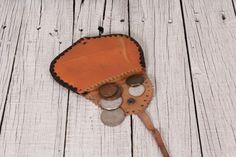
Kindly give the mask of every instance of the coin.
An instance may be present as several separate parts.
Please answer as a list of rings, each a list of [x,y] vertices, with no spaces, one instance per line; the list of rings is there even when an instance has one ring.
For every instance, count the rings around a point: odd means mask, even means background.
[[[122,123],[123,122],[125,118],[125,114],[123,110],[119,108],[118,109],[112,110],[111,111],[103,110],[101,114],[101,120],[103,123],[105,125],[113,127],[118,125]]]
[[[130,95],[135,96],[140,96],[144,93],[145,89],[146,88],[142,85],[138,85],[140,86],[130,87],[129,87],[128,91]]]
[[[114,100],[108,100],[102,99],[100,100],[100,104],[102,108],[108,110],[112,110],[116,109],[120,107],[122,103],[122,98],[120,97]]]
[[[116,86],[118,87],[116,94],[110,97],[104,98],[107,100],[114,100],[119,98],[120,96],[121,98],[122,92],[122,88],[120,86]]]
[[[144,82],[144,78],[143,75],[139,74],[135,74],[137,75],[133,75],[127,78],[126,80],[126,84],[129,84],[127,85],[134,87],[132,86],[137,86],[143,83]]]
[[[106,98],[107,98],[111,97],[115,95],[119,89],[118,85],[114,83],[108,83],[106,84],[105,84],[100,87],[99,88],[98,90],[101,97]]]

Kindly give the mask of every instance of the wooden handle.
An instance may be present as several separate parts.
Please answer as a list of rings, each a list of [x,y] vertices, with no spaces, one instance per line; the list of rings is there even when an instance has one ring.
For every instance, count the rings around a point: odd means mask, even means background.
[[[139,113],[138,116],[144,124],[147,129],[152,132],[152,134],[154,137],[163,155],[163,157],[169,157],[169,154],[166,148],[161,136],[159,131],[157,131],[159,130],[155,128],[150,118],[146,112],[141,112],[143,113]]]

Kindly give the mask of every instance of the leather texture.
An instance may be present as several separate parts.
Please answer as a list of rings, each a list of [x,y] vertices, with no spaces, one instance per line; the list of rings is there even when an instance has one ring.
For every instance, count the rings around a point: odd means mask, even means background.
[[[163,140],[159,131],[157,131],[159,130],[155,128],[150,118],[146,112],[140,112],[138,115],[138,116],[144,124],[146,128],[150,131],[151,131],[152,134],[156,141],[156,142],[158,145],[163,155],[163,157],[168,157],[170,156],[166,148]]]
[[[52,62],[50,70],[56,81],[59,77],[59,83],[62,81],[75,89],[77,93],[82,93],[90,91],[105,83],[110,81],[114,81],[118,80],[126,75],[133,73],[141,72],[143,68],[142,63],[141,55],[140,54],[142,50],[135,40],[125,35],[109,35],[111,36],[106,36],[87,38],[83,38],[78,41],[77,44],[72,47],[67,51],[60,55]]]
[[[135,96],[130,95],[128,91],[129,86],[126,83],[126,78],[130,76],[128,74],[125,78],[115,82],[117,84],[121,87],[122,91],[122,95],[121,96],[123,101],[122,102],[121,107],[126,114],[126,115],[137,114],[141,112],[145,111],[149,104],[152,99],[153,95],[153,88],[151,82],[147,76],[145,71],[141,71],[143,72],[141,74],[144,76],[145,80],[143,84],[145,88],[145,89],[144,93],[140,96],[137,97]],[[99,94],[98,89],[96,89],[92,91],[85,95],[85,97],[93,102],[101,108],[100,101],[102,99]],[[135,101],[135,103],[133,104],[128,104],[127,102],[129,98],[133,98]]]
[[[149,104],[153,96],[153,91],[152,84],[146,73],[142,49],[136,41],[128,36],[119,34],[103,36],[82,38],[55,58],[50,65],[50,72],[56,81],[67,88],[79,94],[81,94],[88,99],[101,108],[100,101],[102,98],[98,90],[100,86],[109,83],[114,83],[120,86],[122,91],[121,98],[122,96],[122,103],[119,109],[122,109],[126,115],[136,114],[141,119],[145,126],[153,135],[164,157],[170,157],[159,132],[153,125],[151,120],[145,111]],[[126,79],[130,76],[136,74],[141,74],[144,78],[143,86],[145,87],[144,93],[140,96],[132,96],[128,91],[130,86],[126,83]],[[129,99],[133,100],[132,104],[129,103]]]

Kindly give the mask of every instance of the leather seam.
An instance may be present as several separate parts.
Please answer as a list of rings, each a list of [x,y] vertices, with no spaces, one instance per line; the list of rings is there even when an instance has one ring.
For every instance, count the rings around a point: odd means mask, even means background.
[[[54,69],[55,64],[57,61],[59,59],[67,52],[72,49],[75,45],[86,39],[88,39],[87,40],[100,38],[105,37],[110,37],[115,36],[113,37],[123,36],[128,38],[133,42],[134,42],[137,47],[138,47],[139,55],[139,62],[141,66],[145,69],[145,64],[143,51],[141,47],[137,41],[131,37],[127,35],[123,34],[111,34],[109,35],[98,36],[90,37],[84,37],[78,40],[69,47],[66,49],[56,57],[53,60],[50,65],[50,69],[49,70],[54,79],[61,85],[70,90],[78,94],[85,94],[87,90],[91,88],[91,86],[90,87],[85,89],[82,93],[79,93],[77,88],[72,85],[68,82],[63,81],[57,74]],[[95,86],[96,87],[97,84],[95,84],[96,85],[92,85],[94,89]],[[122,77],[122,74],[116,77],[119,77],[121,75]],[[109,79],[107,80],[111,81],[113,80]],[[100,81],[100,83],[97,83],[100,84],[102,83]],[[105,81],[101,81],[103,82]]]

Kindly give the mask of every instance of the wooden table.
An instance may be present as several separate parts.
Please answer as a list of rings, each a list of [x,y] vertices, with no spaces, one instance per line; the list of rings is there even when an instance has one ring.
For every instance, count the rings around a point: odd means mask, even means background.
[[[100,110],[90,102],[62,87],[53,80],[49,72],[49,66],[52,59],[81,37],[118,33],[128,34],[136,39],[141,45],[144,51],[148,73],[155,86],[155,96],[148,109],[156,127],[160,129],[169,151],[172,157],[236,157],[236,9],[236,0],[0,0],[0,138],[0,157],[154,157],[161,156],[160,150],[156,147],[155,141],[136,116],[128,117],[120,126],[113,128],[104,126],[100,121]]]

